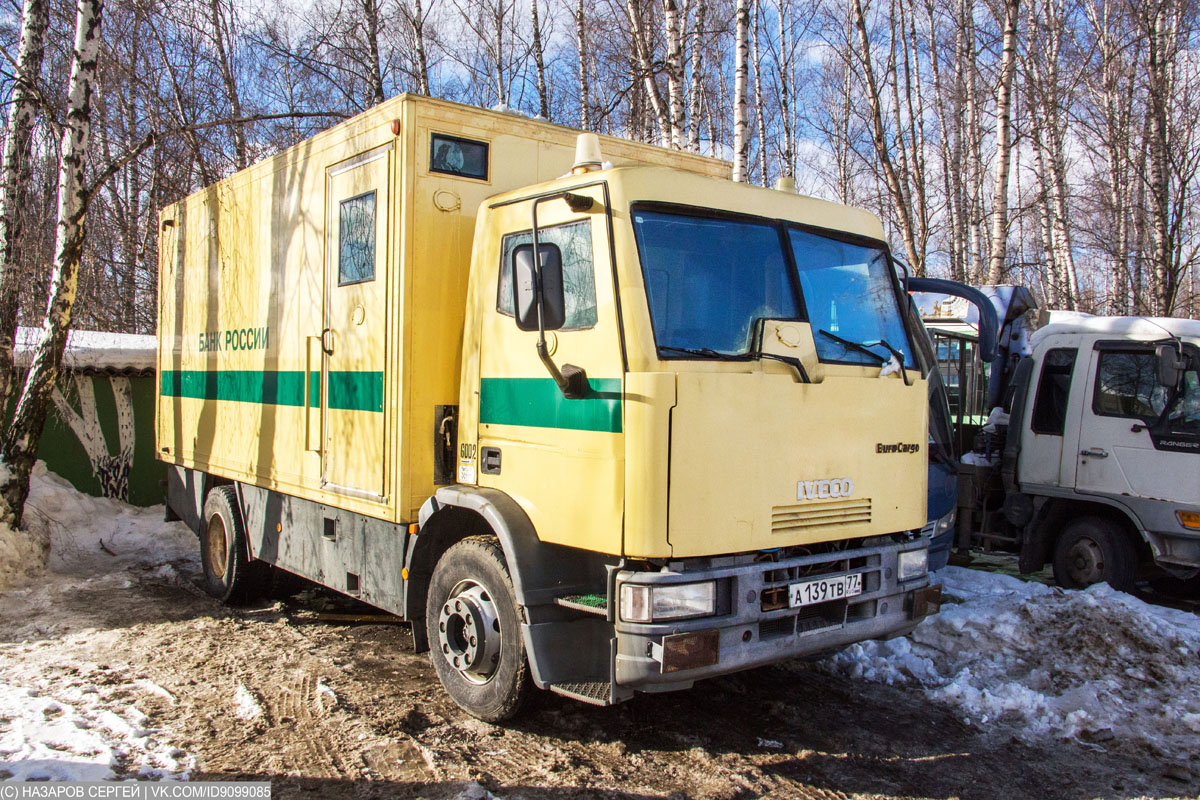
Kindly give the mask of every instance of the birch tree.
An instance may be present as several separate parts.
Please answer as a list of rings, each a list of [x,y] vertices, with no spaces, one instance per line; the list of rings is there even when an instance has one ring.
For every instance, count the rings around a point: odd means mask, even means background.
[[[62,137],[58,190],[58,215],[50,297],[40,339],[35,349],[26,381],[12,420],[0,446],[6,470],[0,477],[0,523],[15,529],[20,526],[29,489],[29,476],[35,460],[54,385],[57,380],[74,304],[84,232],[83,223],[86,210],[86,189],[84,185],[84,169],[91,124],[92,97],[97,68],[101,30],[102,0],[77,0],[75,33],[66,122]]]
[[[593,127],[591,108],[592,103],[589,73],[589,54],[587,30],[585,0],[577,0],[574,15],[576,33],[578,80],[579,86],[580,108],[579,124],[581,129],[591,131]]]
[[[542,25],[539,15],[538,0],[530,0],[532,40],[532,50],[535,61],[536,75],[536,85],[539,102],[539,115],[544,119],[549,120],[551,116],[549,94],[546,72],[545,57],[542,35]]]
[[[1011,158],[1010,122],[1011,102],[1017,54],[1017,27],[1019,15],[1019,0],[1004,0],[1003,46],[997,95],[996,118],[996,152],[993,197],[991,241],[988,282],[992,284],[1002,283],[1006,275],[1007,263],[1009,167]]]
[[[428,33],[427,33],[430,10],[425,9],[421,0],[412,0],[411,6],[404,0],[400,0],[398,8],[407,30],[413,65],[412,69],[415,92],[427,96],[431,95],[429,58],[427,48]]]
[[[0,167],[0,408],[7,408],[12,389],[14,336],[17,328],[18,269],[17,254],[22,235],[26,190],[29,179],[32,135],[38,103],[37,82],[41,73],[48,17],[48,0],[26,0],[22,18],[20,37],[2,163]]]
[[[749,149],[747,125],[747,74],[749,54],[749,0],[737,0],[736,9],[735,58],[733,165],[732,176],[734,181],[744,182],[748,181],[747,168]]]
[[[852,0],[852,16],[854,28],[857,32],[860,48],[856,54],[857,66],[862,71],[862,80],[868,103],[869,123],[877,161],[882,174],[904,245],[908,262],[918,276],[925,274],[925,254],[918,246],[918,240],[910,197],[905,185],[906,178],[898,168],[893,158],[884,117],[883,95],[871,50],[871,38],[868,33],[863,0]],[[889,63],[890,78],[894,80],[894,61]]]
[[[663,5],[666,39],[666,48],[665,69],[667,77],[669,105],[670,145],[674,149],[682,149],[685,137],[685,113],[686,101],[685,96],[682,25],[679,8],[675,0],[663,0]]]

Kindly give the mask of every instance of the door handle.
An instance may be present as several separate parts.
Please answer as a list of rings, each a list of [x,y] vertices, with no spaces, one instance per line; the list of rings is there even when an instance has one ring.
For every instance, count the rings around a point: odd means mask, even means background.
[[[334,351],[333,346],[333,332],[331,328],[324,328],[321,333],[321,347],[325,355],[332,355]]]
[[[1099,458],[1106,458],[1108,455],[1107,451],[1099,448],[1084,449],[1080,454],[1081,456]]]

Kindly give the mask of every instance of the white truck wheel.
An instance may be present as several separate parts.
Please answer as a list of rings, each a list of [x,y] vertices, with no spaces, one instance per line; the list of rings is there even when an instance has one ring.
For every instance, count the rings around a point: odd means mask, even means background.
[[[1053,569],[1056,582],[1066,588],[1081,589],[1096,583],[1107,582],[1114,588],[1123,591],[1131,591],[1134,587],[1138,562],[1133,544],[1119,525],[1104,517],[1086,516],[1077,519],[1068,524],[1055,543]]]

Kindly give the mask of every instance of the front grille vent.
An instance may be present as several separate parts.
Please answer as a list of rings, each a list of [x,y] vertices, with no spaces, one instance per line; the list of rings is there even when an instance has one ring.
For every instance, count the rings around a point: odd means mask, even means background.
[[[813,529],[863,525],[871,523],[871,498],[849,500],[839,500],[816,504],[777,506],[772,508],[772,534],[793,534]]]

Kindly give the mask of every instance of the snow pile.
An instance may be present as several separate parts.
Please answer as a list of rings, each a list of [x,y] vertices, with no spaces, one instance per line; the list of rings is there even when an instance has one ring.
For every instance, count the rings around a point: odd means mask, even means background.
[[[31,524],[27,520],[24,531],[15,531],[8,525],[0,524],[0,591],[20,584],[43,571],[47,562],[50,548],[49,534],[43,525]],[[0,460],[0,482],[8,479],[10,475],[7,465]]]
[[[72,631],[70,646],[83,645],[96,637],[113,636],[113,632],[82,628],[72,609],[82,589],[125,589],[140,579],[186,581],[175,567],[187,565],[192,572],[197,549],[195,536],[181,523],[163,523],[163,507],[141,509],[113,500],[82,495],[38,461],[33,471],[25,516],[26,524],[44,533],[50,542],[48,570],[32,583],[0,594],[0,613],[5,617],[6,637],[0,644],[0,780],[186,780],[193,765],[190,756],[170,745],[164,732],[153,727],[139,705],[177,701],[168,690],[121,667],[102,666],[53,655],[50,669],[38,655],[67,649],[66,631]],[[5,550],[0,555],[6,564],[10,554]]]
[[[187,780],[192,766],[190,757],[161,740],[161,732],[147,726],[147,718],[134,706],[112,701],[113,692],[83,681],[69,687],[58,699],[45,696],[40,690],[20,688],[0,681],[0,773],[10,773],[6,780],[27,781],[96,781],[120,779],[161,780]]]
[[[44,571],[49,556],[50,544],[48,535],[44,527],[27,525],[28,531],[15,531],[7,525],[0,524],[0,590],[8,589],[26,582]]]
[[[1158,755],[1192,753],[1200,727],[1200,618],[1193,614],[1148,604],[1102,584],[1083,591],[1067,591],[998,574],[949,567],[937,574],[947,596],[940,614],[926,620],[907,638],[853,645],[822,663],[831,671],[875,682],[921,685],[930,698],[957,706],[967,721],[983,725],[998,720],[1014,723],[1023,736],[1084,737],[1096,742],[1118,737],[1140,743]]]
[[[82,577],[113,574],[123,569],[154,567],[156,577],[169,578],[176,574],[170,564],[196,560],[198,550],[195,535],[182,524],[163,523],[164,507],[137,508],[114,499],[89,496],[78,492],[64,479],[46,469],[44,462],[38,461],[32,473],[29,498],[25,511],[25,524],[32,526],[39,525],[48,530],[51,543],[49,568],[52,572]]]

